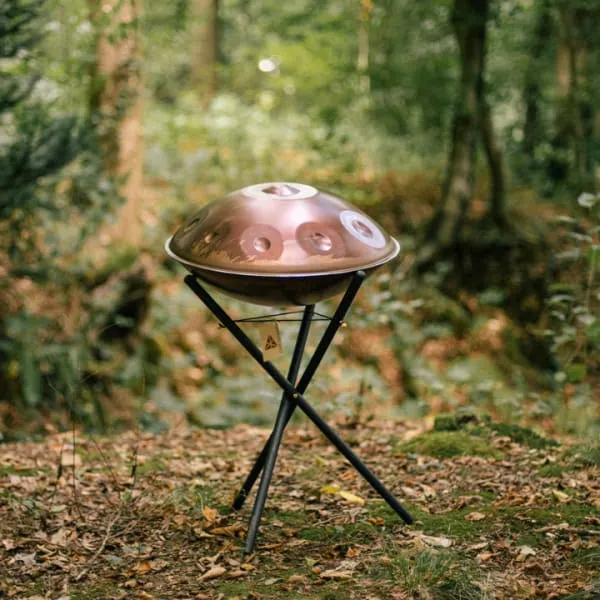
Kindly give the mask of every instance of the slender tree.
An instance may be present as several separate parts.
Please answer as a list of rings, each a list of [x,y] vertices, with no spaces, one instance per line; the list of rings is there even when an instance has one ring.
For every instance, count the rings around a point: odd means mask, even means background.
[[[490,107],[486,97],[485,84],[487,29],[490,10],[490,0],[454,0],[451,21],[459,52],[461,72],[454,116],[452,125],[451,146],[440,206],[430,225],[418,264],[420,269],[426,268],[440,252],[454,244],[460,236],[463,223],[474,194],[475,165],[477,140],[481,137],[490,175],[490,195],[487,214],[498,224],[504,223],[506,210],[506,178],[502,150],[496,138],[493,127]]]
[[[554,21],[552,17],[550,0],[538,0],[535,6],[534,24],[529,45],[529,59],[524,76],[523,101],[525,112],[524,119],[522,148],[528,160],[529,167],[533,167],[536,161],[535,153],[540,144],[547,138],[543,131],[542,114],[542,97],[543,91],[542,78],[540,70],[540,61],[549,48],[555,33]]]
[[[370,90],[369,59],[370,52],[369,33],[369,28],[373,6],[373,0],[360,0],[360,6],[358,24],[357,47],[357,71],[359,75],[359,82],[362,94],[369,94]]]
[[[119,232],[125,234],[128,240],[135,241],[139,236],[140,227],[139,222],[143,168],[142,112],[139,25],[142,7],[141,0],[89,0],[91,20],[96,29],[96,59],[93,69],[90,102],[91,111],[101,122],[105,164],[107,171],[122,180],[121,192],[126,199],[117,220]]]
[[[218,88],[219,25],[219,0],[193,0],[192,7],[192,62],[191,66],[192,82],[200,97],[202,104],[206,107],[215,95]]]
[[[553,140],[554,158],[550,166],[550,176],[556,181],[570,181],[579,191],[594,188],[594,111],[591,100],[592,92],[590,85],[591,76],[590,57],[593,51],[600,21],[600,8],[597,3],[589,0],[578,0],[572,1],[558,0],[559,40],[556,57],[557,96],[556,115],[556,132]]]

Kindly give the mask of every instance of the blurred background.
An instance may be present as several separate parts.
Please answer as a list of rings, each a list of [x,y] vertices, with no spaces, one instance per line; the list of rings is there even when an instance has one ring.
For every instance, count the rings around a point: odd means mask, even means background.
[[[156,432],[180,422],[221,428],[237,422],[270,423],[277,405],[278,393],[182,283],[183,269],[164,256],[163,242],[192,211],[230,191],[259,181],[301,181],[340,194],[378,220],[403,246],[401,258],[369,280],[308,395],[321,409],[350,420],[370,417],[415,418],[473,409],[500,420],[583,437],[600,433],[600,201],[596,193],[600,152],[600,6],[597,0],[297,0],[293,3],[270,0],[0,0],[0,438],[4,441],[24,439],[76,426],[89,431],[112,431],[137,426]],[[238,318],[260,314],[261,308],[224,299],[228,309]],[[287,324],[281,332],[289,356],[296,330]]]

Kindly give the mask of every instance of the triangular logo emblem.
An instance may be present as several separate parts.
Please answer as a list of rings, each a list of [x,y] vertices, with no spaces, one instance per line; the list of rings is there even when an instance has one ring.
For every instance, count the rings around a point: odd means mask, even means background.
[[[277,347],[278,345],[277,341],[270,335],[269,335],[266,340],[265,345],[265,349],[268,350],[272,349]]]

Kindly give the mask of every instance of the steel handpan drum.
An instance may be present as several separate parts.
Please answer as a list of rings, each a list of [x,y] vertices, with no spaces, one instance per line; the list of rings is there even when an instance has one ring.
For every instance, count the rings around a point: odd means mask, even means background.
[[[340,198],[305,184],[272,182],[252,185],[233,192],[223,199],[208,204],[186,221],[166,243],[166,252],[199,278],[231,296],[253,303],[271,306],[310,305],[343,292],[354,272],[362,270],[368,273],[394,258],[399,252],[399,243],[362,211]]]

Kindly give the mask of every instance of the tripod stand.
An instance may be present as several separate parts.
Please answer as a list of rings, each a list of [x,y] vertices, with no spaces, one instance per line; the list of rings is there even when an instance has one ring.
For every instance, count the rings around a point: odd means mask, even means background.
[[[366,275],[363,271],[356,271],[349,285],[302,376],[296,385],[302,357],[314,312],[314,305],[305,306],[287,378],[270,362],[263,359],[262,352],[247,336],[240,327],[218,304],[193,275],[186,276],[185,283],[229,331],[283,391],[281,402],[273,430],[251,471],[234,500],[233,507],[238,511],[242,506],[262,470],[262,476],[248,528],[244,552],[248,554],[253,551],[279,447],[286,427],[296,407],[300,408],[328,439],[399,516],[409,525],[414,520],[391,493],[367,467],[345,442],[339,437],[306,400],[303,395],[319,366],[338,329],[342,326],[345,317]]]

